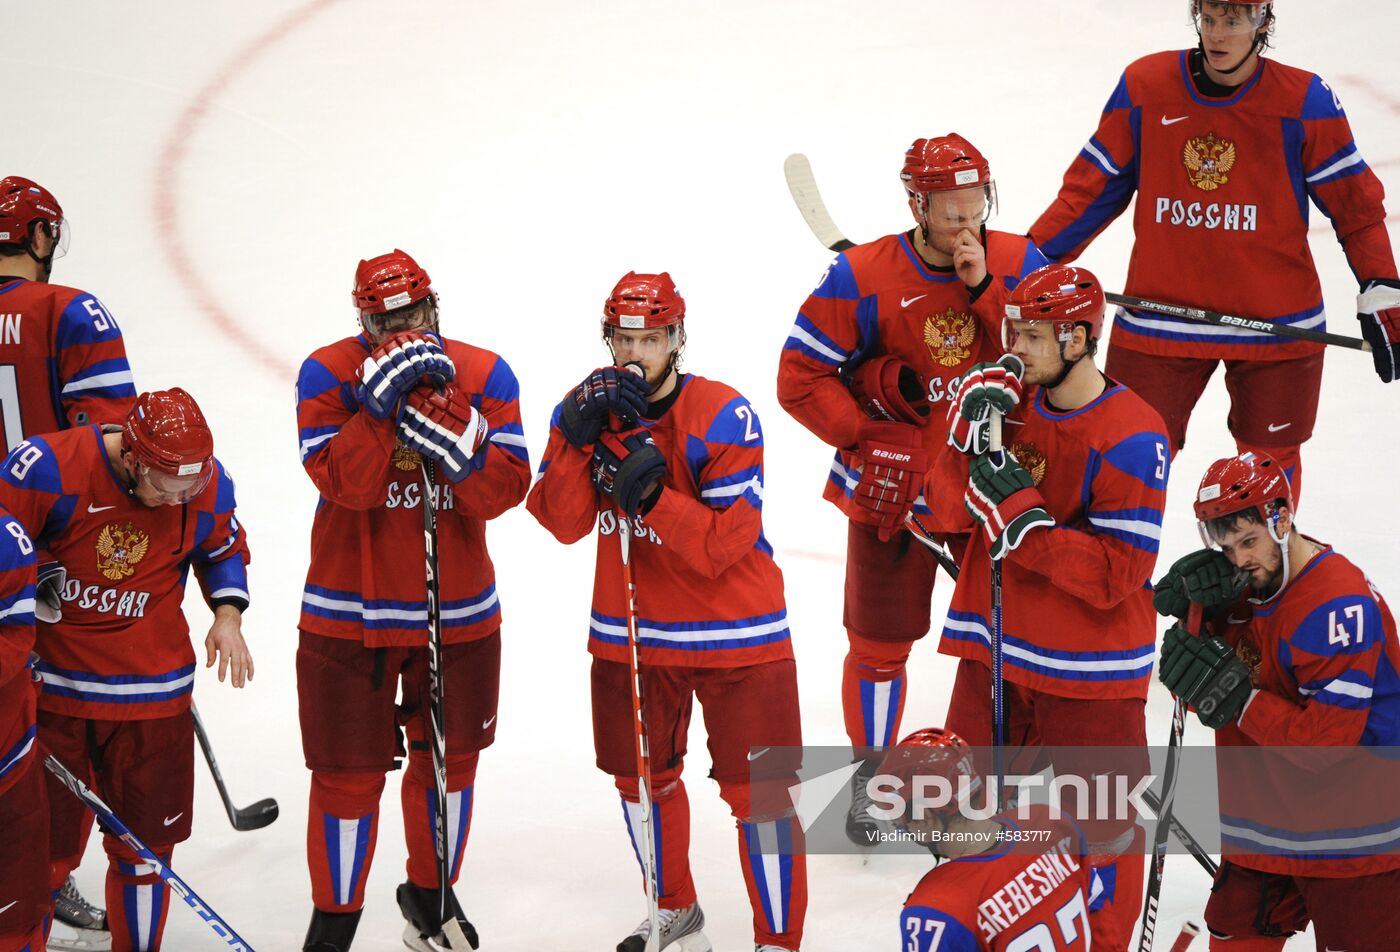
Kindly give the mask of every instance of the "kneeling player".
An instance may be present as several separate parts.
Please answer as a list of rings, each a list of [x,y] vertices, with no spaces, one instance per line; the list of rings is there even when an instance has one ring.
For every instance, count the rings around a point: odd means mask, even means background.
[[[1158,676],[1167,687],[1198,710],[1201,721],[1216,731],[1216,747],[1392,747],[1400,745],[1400,649],[1392,613],[1363,572],[1329,546],[1297,531],[1293,498],[1281,464],[1268,455],[1248,453],[1212,463],[1198,489],[1194,511],[1211,546],[1181,558],[1157,585],[1156,605],[1161,614],[1184,617],[1194,602],[1215,618],[1219,636],[1196,637],[1176,624],[1164,637]],[[1372,825],[1334,800],[1305,811],[1307,831],[1262,824],[1251,810],[1250,821],[1225,824],[1224,858],[1205,913],[1213,951],[1274,952],[1311,921],[1319,949],[1378,950],[1395,948],[1400,931],[1400,854],[1395,847],[1393,793],[1374,797],[1390,822]],[[1244,784],[1271,785],[1278,794],[1261,799],[1297,803],[1311,785],[1294,764],[1276,776],[1230,777],[1227,759],[1221,761],[1222,815],[1229,809],[1228,793]]]

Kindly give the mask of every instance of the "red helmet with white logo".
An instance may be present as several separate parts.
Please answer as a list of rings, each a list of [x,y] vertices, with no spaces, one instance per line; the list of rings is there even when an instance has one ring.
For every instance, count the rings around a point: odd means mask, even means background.
[[[924,728],[908,735],[896,745],[887,750],[880,764],[879,773],[898,779],[903,782],[905,791],[909,791],[916,778],[941,778],[947,781],[953,796],[947,806],[934,812],[941,815],[957,812],[960,803],[980,790],[982,786],[982,779],[973,762],[970,748],[963,739],[953,732],[940,728]]]
[[[357,266],[352,297],[362,319],[368,316],[381,314],[409,306],[427,297],[432,293],[430,276],[411,256],[398,249],[361,262]]]
[[[1216,461],[1209,466],[1198,488],[1194,508],[1198,521],[1203,525],[1213,520],[1247,510],[1255,510],[1264,524],[1269,526],[1279,505],[1293,511],[1291,488],[1281,465],[1272,457],[1265,453],[1250,452]]]
[[[0,244],[28,244],[32,234],[32,226],[36,223],[42,224],[55,245],[54,257],[61,257],[66,247],[62,208],[51,192],[31,180],[17,176],[9,176],[0,181]]]
[[[1079,323],[1088,324],[1088,340],[1097,340],[1102,332],[1105,308],[1105,296],[1097,278],[1086,269],[1060,264],[1048,264],[1032,272],[1014,289],[1005,307],[1005,318],[1002,325],[1004,346],[1009,351],[1015,339],[1014,321],[1043,321],[1053,323],[1056,337],[1063,345],[1071,339],[1073,327]]]
[[[959,134],[951,133],[944,136],[916,139],[906,152],[900,176],[906,190],[911,196],[917,193],[988,185],[992,182],[988,161],[974,146]]]
[[[198,496],[208,484],[213,472],[213,437],[205,418],[192,396],[181,388],[143,393],[129,411],[122,430],[122,448],[134,456],[138,466],[138,479],[144,476],[162,493],[179,496],[179,501],[186,502]]]
[[[685,304],[668,273],[652,274],[629,272],[616,285],[604,303],[603,323],[605,328],[646,329],[676,326],[684,322]]]

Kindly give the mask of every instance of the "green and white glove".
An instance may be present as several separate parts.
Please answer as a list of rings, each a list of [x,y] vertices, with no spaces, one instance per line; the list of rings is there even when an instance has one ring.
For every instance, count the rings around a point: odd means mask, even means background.
[[[1207,612],[1234,604],[1249,583],[1249,574],[1234,567],[1220,551],[1209,548],[1204,548],[1180,558],[1156,584],[1153,599],[1154,609],[1164,617],[1186,618],[1192,604],[1199,604]]]
[[[965,505],[969,513],[985,529],[991,558],[999,560],[1019,546],[1028,531],[1037,526],[1053,527],[1056,523],[1048,512],[1031,476],[1009,452],[1001,451],[970,459],[969,481],[965,494]]]
[[[1176,696],[1194,707],[1202,724],[1215,730],[1237,721],[1252,692],[1251,673],[1249,668],[1224,641],[1213,636],[1196,637],[1179,624],[1174,624],[1165,634],[1159,661],[1159,680]]]

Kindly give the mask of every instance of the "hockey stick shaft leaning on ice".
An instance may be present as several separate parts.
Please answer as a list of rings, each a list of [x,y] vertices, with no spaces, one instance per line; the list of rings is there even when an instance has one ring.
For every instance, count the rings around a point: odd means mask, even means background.
[[[993,557],[991,565],[991,595],[992,629],[991,636],[993,739],[997,797],[998,808],[1003,803],[1004,771],[1003,753],[1006,734],[1004,699],[1003,567],[1001,558]],[[992,409],[989,418],[989,453],[994,454],[999,461],[1003,454],[1002,445],[1002,414]]]
[[[1369,352],[1370,345],[1361,339],[1261,320],[1230,315],[1219,312],[1115,294],[1106,294],[1106,300],[1112,304],[1196,321]],[[824,246],[835,252],[842,252],[856,246],[837,227],[825,205],[806,156],[799,153],[788,156],[784,166],[785,175],[790,192],[809,228]]]
[[[95,814],[104,828],[116,836],[156,871],[157,875],[181,898],[233,949],[253,952],[252,948],[205,902],[113,813],[111,808],[55,757],[51,755],[44,760],[45,767]]]
[[[279,812],[278,802],[272,798],[265,798],[247,807],[238,808],[234,805],[216,760],[210,740],[197,707],[192,702],[191,709],[196,736],[225,808],[230,823],[237,831],[248,831],[266,827],[278,818]]]
[[[434,842],[437,855],[439,919],[451,949],[471,949],[449,901],[451,869],[447,795],[447,779],[443,677],[443,649],[440,602],[435,463],[424,458],[422,466],[428,642],[430,744],[435,790]]]

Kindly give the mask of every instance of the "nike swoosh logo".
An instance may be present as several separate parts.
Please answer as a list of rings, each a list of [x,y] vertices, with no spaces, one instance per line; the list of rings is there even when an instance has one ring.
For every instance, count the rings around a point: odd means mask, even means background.
[[[1291,422],[1276,425],[1270,424],[1267,428],[1269,432],[1277,432],[1287,428],[1287,427],[1291,426]]]
[[[1188,115],[1175,118],[1169,120],[1164,114],[1161,119],[1161,124],[1164,126],[1168,126],[1183,121],[1190,117]]]
[[[99,507],[94,507],[93,505],[89,504],[86,511],[91,514],[113,509],[115,508],[115,505],[111,505]]]
[[[770,750],[770,747],[764,747],[756,751],[752,751],[747,754],[747,759],[751,762],[762,756]]]
[[[483,722],[482,727],[483,730],[489,729],[492,724],[496,719],[497,715],[493,715],[492,717]]]
[[[0,908],[0,914],[2,914],[9,909],[17,904],[18,901],[16,900]]]
[[[175,816],[166,818],[163,821],[163,825],[169,826],[175,823],[183,814],[183,810],[181,813],[177,813]]]
[[[926,293],[907,299],[901,298],[901,307],[906,308],[913,303],[926,297],[927,297]]]

